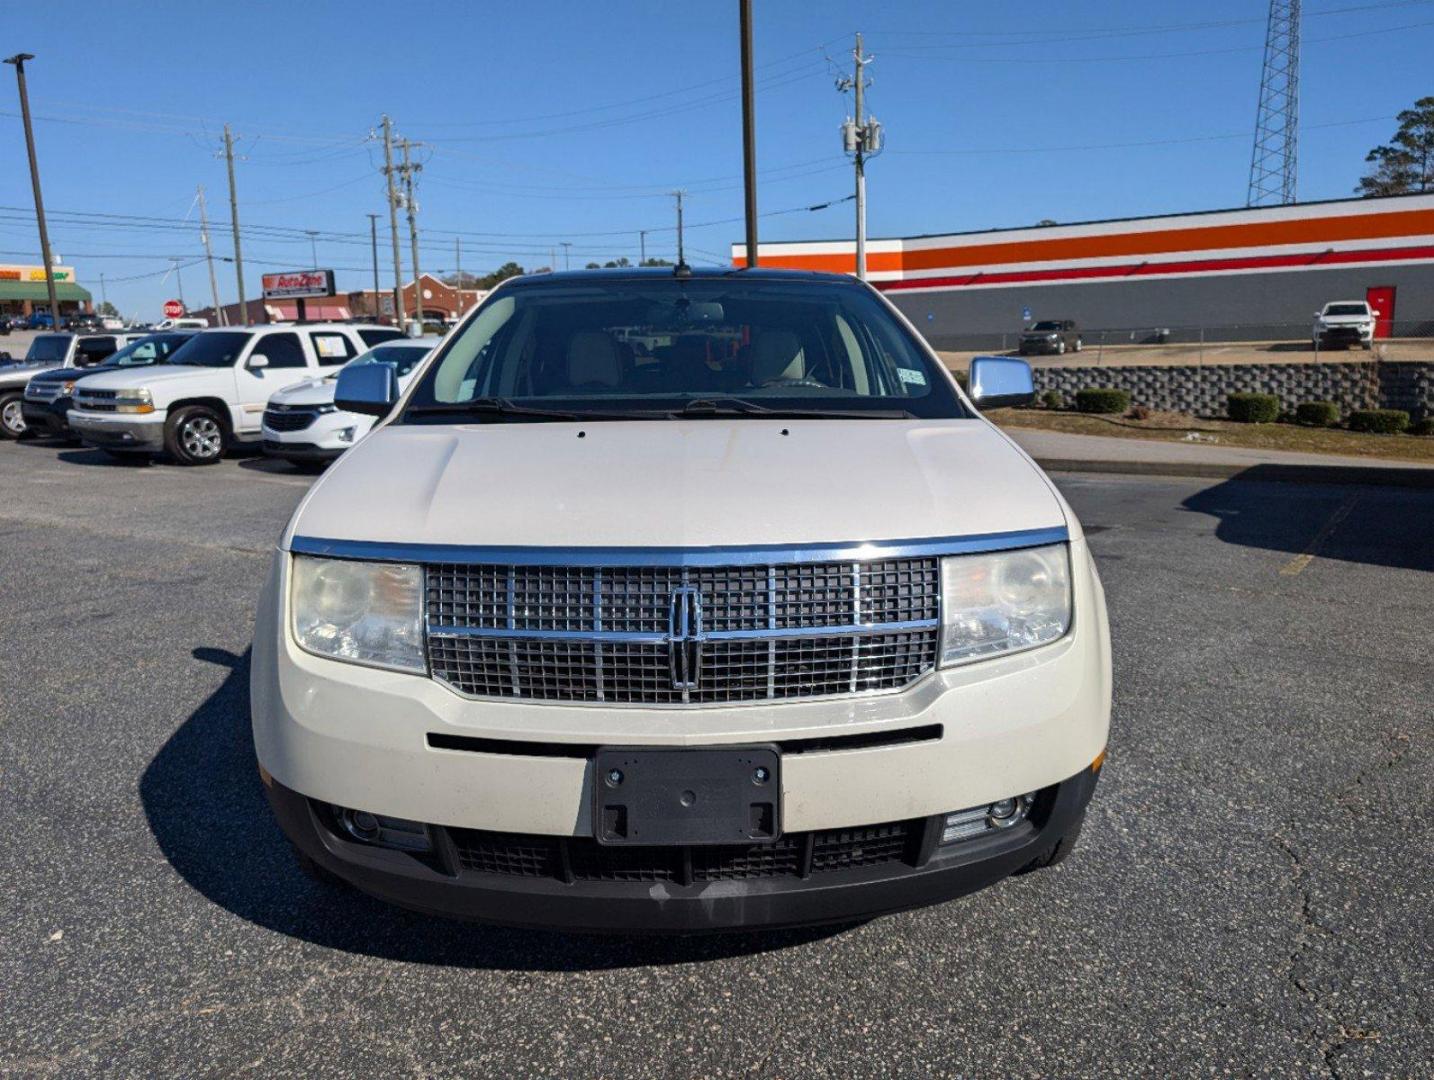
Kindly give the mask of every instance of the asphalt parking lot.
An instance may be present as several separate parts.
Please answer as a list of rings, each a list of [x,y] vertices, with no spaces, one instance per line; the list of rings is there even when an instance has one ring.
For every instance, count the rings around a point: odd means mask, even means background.
[[[254,458],[203,469],[112,464],[97,453],[28,442],[0,444],[0,822],[0,1074],[8,1076],[809,1076],[1433,1076],[1434,786],[1429,737],[1434,719],[1434,491],[1068,474],[1056,478],[1086,524],[1107,589],[1116,651],[1116,701],[1110,756],[1080,844],[1069,862],[953,903],[844,930],[688,939],[596,939],[430,921],[300,877],[262,800],[247,721],[247,659],[255,598],[275,537],[311,479]]]

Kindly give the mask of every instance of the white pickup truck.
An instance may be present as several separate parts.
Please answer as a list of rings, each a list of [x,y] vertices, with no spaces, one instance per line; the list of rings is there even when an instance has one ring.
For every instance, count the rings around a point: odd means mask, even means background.
[[[341,324],[300,324],[204,330],[175,352],[164,365],[92,376],[78,387],[69,416],[71,430],[85,442],[112,453],[167,453],[184,466],[214,463],[234,444],[259,442],[264,405],[275,392],[341,365],[379,342],[403,337],[395,328]]]

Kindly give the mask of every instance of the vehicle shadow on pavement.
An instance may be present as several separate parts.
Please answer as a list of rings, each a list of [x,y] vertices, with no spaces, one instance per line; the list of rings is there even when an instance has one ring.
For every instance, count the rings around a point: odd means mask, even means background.
[[[1286,553],[1393,568],[1434,571],[1434,545],[1427,539],[1434,534],[1434,488],[1284,482],[1301,467],[1255,466],[1226,481],[1204,489],[1183,501],[1182,508],[1218,518],[1215,536],[1225,543]]]
[[[91,448],[76,448],[58,451],[56,459],[70,464],[127,469],[139,468],[159,463],[162,459],[143,453],[109,454],[102,450]]]
[[[840,933],[845,927],[683,937],[608,937],[495,927],[415,914],[384,904],[349,888],[315,883],[301,873],[267,805],[258,776],[249,722],[249,651],[240,656],[219,649],[197,648],[194,657],[229,669],[223,683],[170,737],[142,773],[139,795],[151,829],[166,859],[204,898],[260,926],[328,948],[410,962],[504,970],[580,971],[695,962],[753,954],[804,944]]]

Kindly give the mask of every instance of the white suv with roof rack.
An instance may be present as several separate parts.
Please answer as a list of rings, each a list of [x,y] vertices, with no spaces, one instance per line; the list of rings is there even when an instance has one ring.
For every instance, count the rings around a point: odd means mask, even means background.
[[[85,442],[112,453],[167,453],[184,466],[214,463],[234,444],[259,442],[264,408],[273,393],[342,365],[374,345],[403,337],[392,327],[339,324],[302,324],[297,325],[207,329],[174,352],[165,365],[94,375],[77,387],[69,417],[71,430]]]

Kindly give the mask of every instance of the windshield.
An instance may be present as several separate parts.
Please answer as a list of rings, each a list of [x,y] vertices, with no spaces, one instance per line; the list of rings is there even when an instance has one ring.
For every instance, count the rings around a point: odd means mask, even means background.
[[[1363,316],[1368,314],[1366,306],[1361,303],[1338,303],[1329,305],[1326,309],[1326,315],[1335,316]]]
[[[252,335],[246,332],[208,332],[197,334],[191,337],[169,357],[168,364],[213,367],[228,367],[233,365]]]
[[[169,357],[194,336],[189,334],[154,334],[134,342],[105,359],[100,366],[105,368],[138,366],[145,366],[168,361]]]
[[[353,359],[345,367],[351,367],[376,363],[390,363],[395,365],[397,376],[401,378],[409,375],[421,360],[429,354],[432,347],[394,344],[377,346]],[[328,377],[337,378],[337,371]]]
[[[967,415],[948,378],[927,356],[911,333],[863,286],[853,281],[792,281],[734,276],[718,278],[560,279],[502,289],[485,303],[424,373],[401,422],[431,422],[431,417],[467,413],[475,419],[658,418],[672,416],[789,413],[801,415],[961,417]]]
[[[67,334],[42,334],[33,339],[25,357],[26,362],[62,362],[66,356],[72,336]]]
[[[1061,323],[1054,321],[1041,321],[1036,323],[1030,328],[1035,331],[1057,331],[1061,329]]]

